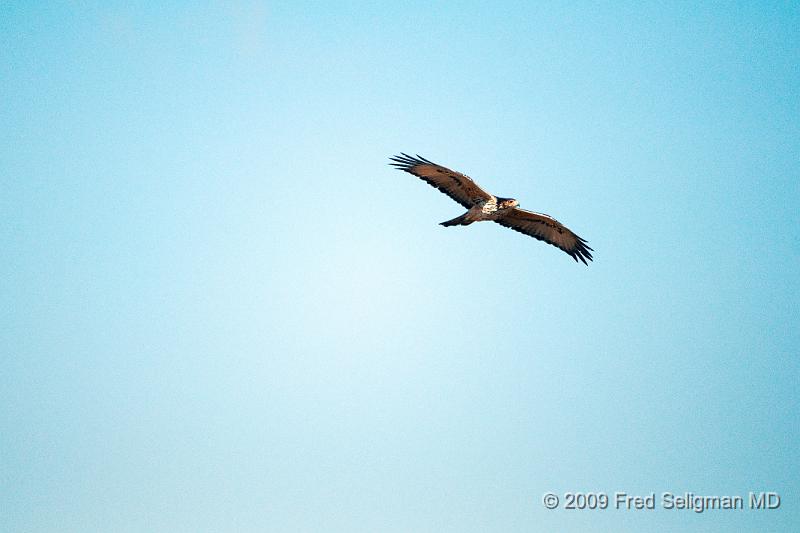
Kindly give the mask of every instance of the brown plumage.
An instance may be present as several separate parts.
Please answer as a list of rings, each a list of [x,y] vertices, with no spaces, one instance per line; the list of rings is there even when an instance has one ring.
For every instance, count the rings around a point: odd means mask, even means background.
[[[559,248],[571,256],[576,262],[580,260],[585,264],[592,259],[591,249],[585,241],[552,217],[519,208],[517,200],[497,197],[485,191],[467,176],[434,163],[418,155],[415,157],[404,154],[391,158],[392,165],[399,169],[417,176],[469,210],[455,219],[440,223],[445,226],[466,225],[479,221],[490,220]]]

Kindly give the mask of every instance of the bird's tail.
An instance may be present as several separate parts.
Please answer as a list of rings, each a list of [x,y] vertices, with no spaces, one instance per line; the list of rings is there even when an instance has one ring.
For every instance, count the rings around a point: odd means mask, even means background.
[[[475,221],[467,219],[468,212],[456,218],[440,223],[440,225],[447,227],[452,226],[463,225],[465,226],[470,224]]]

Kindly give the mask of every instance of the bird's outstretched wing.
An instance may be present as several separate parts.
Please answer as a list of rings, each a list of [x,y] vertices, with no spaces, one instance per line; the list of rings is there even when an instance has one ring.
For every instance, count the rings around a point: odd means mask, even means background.
[[[485,191],[466,175],[456,172],[427,160],[418,155],[415,157],[404,154],[390,158],[394,163],[389,163],[399,169],[417,176],[468,209],[478,204],[482,201],[487,201],[495,197]]]
[[[592,259],[591,249],[585,241],[552,217],[518,208],[513,208],[504,217],[494,220],[499,224],[547,243],[556,246],[571,256],[576,262],[580,260],[585,264]]]

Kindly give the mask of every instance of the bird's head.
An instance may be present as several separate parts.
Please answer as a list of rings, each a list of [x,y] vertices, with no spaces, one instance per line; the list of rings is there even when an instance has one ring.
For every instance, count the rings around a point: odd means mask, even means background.
[[[516,207],[520,204],[516,199],[504,198],[498,198],[499,207],[502,209],[508,209]]]

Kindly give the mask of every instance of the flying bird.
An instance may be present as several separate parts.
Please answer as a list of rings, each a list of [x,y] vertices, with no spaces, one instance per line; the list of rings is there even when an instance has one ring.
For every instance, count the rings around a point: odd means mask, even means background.
[[[571,256],[576,262],[580,259],[586,266],[592,259],[591,250],[587,242],[550,216],[521,209],[516,199],[497,197],[485,191],[469,177],[432,162],[418,155],[414,157],[403,153],[399,156],[391,157],[391,165],[420,178],[469,210],[463,215],[441,223],[444,226],[468,225],[474,222],[489,220],[557,247]]]

